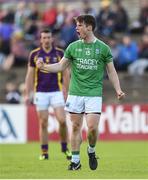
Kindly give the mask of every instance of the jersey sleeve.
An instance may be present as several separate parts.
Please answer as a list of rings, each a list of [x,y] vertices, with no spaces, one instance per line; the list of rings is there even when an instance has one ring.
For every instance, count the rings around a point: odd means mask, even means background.
[[[35,59],[35,54],[31,52],[29,56],[28,63],[29,66],[33,67],[37,66],[35,64],[34,57]]]
[[[72,48],[70,44],[66,49],[64,53],[64,56],[65,58],[70,60],[71,58],[72,60]]]
[[[105,58],[105,62],[106,64],[112,62],[113,60],[113,56],[111,52],[111,50],[108,46],[106,50],[106,51],[105,55],[106,53]]]
[[[64,50],[60,48],[56,47],[55,50],[56,48],[56,54],[58,57],[58,61],[60,61],[64,55]]]

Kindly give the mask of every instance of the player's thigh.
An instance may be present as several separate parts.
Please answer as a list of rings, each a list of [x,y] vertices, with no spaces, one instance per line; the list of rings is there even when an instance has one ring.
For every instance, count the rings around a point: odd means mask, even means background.
[[[102,97],[84,97],[85,105],[85,113],[101,113],[102,109]]]
[[[50,100],[50,105],[54,108],[60,107],[63,106],[64,108],[65,104],[64,97],[62,92],[61,91],[57,91],[55,92],[51,92],[50,94],[50,98],[51,102]]]
[[[88,129],[92,130],[90,129],[94,129],[98,128],[99,123],[101,114],[99,113],[91,113],[89,114],[90,113],[86,114],[86,120],[88,128]]]
[[[69,112],[76,113],[84,113],[84,97],[72,95],[68,95],[68,97],[66,103],[65,110]]]
[[[39,110],[37,111],[38,119],[40,124],[46,126],[48,125],[48,117],[49,115],[48,110]]]
[[[78,130],[79,129],[80,130],[82,126],[83,122],[83,114],[79,113],[70,113],[70,117],[72,124],[72,126],[74,130]]]
[[[37,111],[41,111],[48,110],[48,108],[50,104],[50,98],[49,93],[40,92],[36,92],[34,96],[34,103],[36,107]]]

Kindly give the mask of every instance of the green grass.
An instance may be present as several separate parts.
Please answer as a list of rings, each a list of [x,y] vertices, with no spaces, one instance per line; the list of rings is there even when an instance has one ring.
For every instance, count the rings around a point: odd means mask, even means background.
[[[39,143],[19,144],[0,144],[0,178],[7,179],[11,178],[16,179],[46,179],[59,179],[57,178],[64,179],[96,179],[105,178],[122,179],[120,178],[129,179],[135,179],[139,178],[148,179],[148,142],[144,142],[100,142],[97,144],[96,151],[100,157],[100,161],[99,168],[95,171],[91,171],[88,166],[88,158],[86,152],[87,144],[83,142],[81,149],[81,159],[82,169],[79,171],[68,171],[67,167],[69,163],[65,158],[64,154],[60,153],[60,147],[59,143],[49,143],[50,153],[50,159],[47,161],[39,161],[38,158],[40,152],[40,148]]]

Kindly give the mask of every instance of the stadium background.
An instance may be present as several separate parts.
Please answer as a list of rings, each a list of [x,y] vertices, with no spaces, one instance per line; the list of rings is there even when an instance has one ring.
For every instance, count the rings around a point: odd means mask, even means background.
[[[23,144],[27,146],[33,142],[38,142],[38,125],[34,105],[26,106],[23,101],[24,91],[24,82],[27,66],[27,58],[29,51],[36,47],[39,43],[37,40],[39,30],[44,26],[49,27],[53,31],[55,43],[60,47],[65,48],[71,42],[77,38],[74,33],[72,37],[73,27],[72,17],[81,13],[90,13],[98,17],[99,13],[104,6],[109,6],[112,10],[117,1],[99,0],[82,1],[78,0],[73,1],[64,0],[44,1],[46,0],[22,1],[8,1],[0,0],[0,7],[1,10],[0,15],[0,150],[0,160],[2,163],[5,161],[3,157],[4,149],[6,149],[5,152],[9,154],[9,149],[13,149],[15,144]],[[146,153],[148,141],[148,86],[147,84],[148,80],[147,67],[141,74],[136,71],[132,74],[128,68],[124,69],[120,69],[117,64],[117,69],[123,90],[126,92],[127,96],[123,101],[119,102],[116,99],[114,91],[108,79],[105,74],[104,81],[104,98],[103,111],[99,128],[100,133],[98,142],[104,143],[102,142],[112,143],[111,148],[114,144],[115,139],[117,143],[114,148],[124,145],[119,144],[129,141],[130,145],[124,144],[128,148],[133,145],[132,151],[137,147],[134,143],[144,141]],[[112,27],[104,26],[103,30],[98,28],[96,31],[96,35],[105,41],[110,44],[110,40],[115,39],[120,43],[124,35],[129,35],[131,39],[139,45],[142,41],[141,38],[144,34],[148,34],[148,30],[147,26],[148,20],[148,1],[144,0],[122,0],[122,4],[125,9],[128,16],[128,27],[119,31]],[[59,141],[58,130],[58,124],[55,119],[53,111],[50,107],[49,112],[49,141]],[[10,175],[1,169],[0,178],[17,178],[17,176],[13,176],[10,170]],[[143,171],[136,175],[130,173],[134,176],[127,176],[128,178],[132,177],[138,177],[148,178],[148,171]],[[144,12],[143,5],[146,9],[145,14],[146,24],[142,24],[139,19],[140,13]],[[83,139],[86,139],[87,128],[84,120],[84,123],[82,132],[83,134]],[[120,176],[107,176],[113,178],[125,178],[125,173]],[[71,126],[68,114],[67,115],[67,119],[69,131]],[[31,177],[35,178],[40,176],[21,176],[20,174],[19,178]],[[139,55],[135,61],[140,61]],[[147,157],[143,152],[143,159]],[[140,167],[144,169],[144,165],[142,163]],[[148,51],[148,43],[146,46],[146,51]],[[54,178],[56,173],[50,177]],[[108,177],[104,175],[101,176],[103,178]],[[82,178],[80,177],[74,176],[73,178]],[[41,176],[41,178],[46,178],[46,176]],[[98,178],[100,176],[95,176],[94,178]],[[52,18],[49,18],[48,13]],[[107,147],[102,144],[102,147]],[[148,56],[146,59],[148,62]],[[62,176],[68,178],[70,177]]]

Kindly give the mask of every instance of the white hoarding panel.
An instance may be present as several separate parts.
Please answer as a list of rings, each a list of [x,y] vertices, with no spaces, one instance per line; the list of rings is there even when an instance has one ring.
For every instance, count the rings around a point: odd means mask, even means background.
[[[23,105],[4,105],[0,104],[0,143],[24,143],[28,140],[26,140],[27,135],[26,114],[26,107]]]

